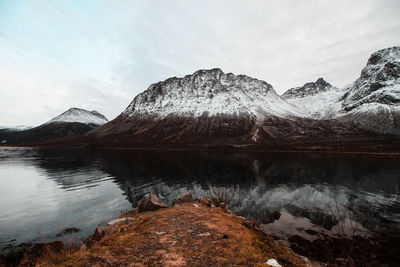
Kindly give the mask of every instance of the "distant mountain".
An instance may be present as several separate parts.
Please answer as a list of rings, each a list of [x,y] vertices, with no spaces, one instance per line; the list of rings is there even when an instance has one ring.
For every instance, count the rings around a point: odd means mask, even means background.
[[[24,130],[8,128],[6,129],[0,129],[0,144],[28,144],[43,143],[62,138],[71,137],[82,136],[89,131],[107,122],[106,117],[96,111],[89,111],[77,108],[72,108],[50,120],[42,125]]]
[[[288,99],[301,98],[312,96],[329,90],[332,89],[332,85],[327,82],[322,78],[320,78],[315,82],[310,82],[305,84],[301,87],[298,87],[292,88],[286,91],[282,96],[284,99]]]
[[[286,147],[300,144],[304,148],[313,144],[346,147],[343,142],[354,143],[376,140],[396,138],[400,136],[397,111],[399,106],[397,81],[399,74],[398,62],[399,58],[398,48],[389,48],[377,52],[372,55],[360,78],[353,84],[343,88],[333,86],[321,78],[314,82],[307,83],[303,86],[290,89],[281,96],[276,93],[271,85],[266,82],[243,75],[226,74],[220,69],[201,70],[181,78],[174,77],[152,85],[145,91],[134,98],[130,105],[115,119],[87,133],[92,143],[104,146],[141,147],[198,147],[202,148],[231,147],[239,148],[250,147]],[[389,117],[382,113],[381,108],[389,109],[391,113]],[[370,105],[367,113],[356,108],[365,108],[366,102]],[[386,121],[391,120],[390,125]]]
[[[0,126],[0,132],[1,130],[16,131],[20,131],[27,130],[33,128],[33,126],[19,125],[15,126]]]
[[[276,93],[271,85],[263,81],[243,75],[226,74],[219,69],[201,70],[181,78],[174,77],[152,85],[145,91],[134,98],[130,104],[120,116],[106,124],[95,129],[88,134],[92,142],[99,143],[103,146],[146,147],[195,147],[199,148],[232,147],[241,148],[245,147],[278,144],[283,140],[292,140],[313,138],[333,138],[339,133],[348,133],[348,126],[337,123],[331,127],[324,122],[311,120],[296,106],[286,101]],[[322,79],[317,84],[323,84]]]
[[[38,135],[43,140],[53,139],[52,144],[73,146],[85,144],[91,146],[150,148],[241,149],[293,150],[376,151],[400,151],[400,46],[381,50],[371,55],[359,78],[353,83],[342,88],[334,87],[322,78],[299,87],[291,88],[280,97],[268,82],[242,75],[226,74],[220,69],[200,70],[181,78],[174,77],[151,85],[148,89],[136,96],[129,105],[118,117],[107,123],[105,117],[95,112],[72,109],[44,124],[28,131],[36,143]],[[65,139],[69,135],[77,138]],[[36,134],[40,130],[46,133]]]
[[[297,87],[287,90],[282,96],[286,101],[290,103],[296,107],[298,111],[308,118],[317,120],[324,119],[329,119],[336,117],[337,113],[341,108],[341,104],[338,100],[343,96],[344,90],[333,86],[324,80],[323,78],[319,78],[316,82],[307,83],[301,87]]]
[[[75,108],[70,108],[70,109],[59,115],[44,124],[49,124],[57,122],[59,123],[70,122],[74,122],[81,123],[89,125],[91,124],[96,125],[101,125],[107,123],[108,121],[106,117],[98,112],[94,110],[92,111],[88,111],[83,109]]]

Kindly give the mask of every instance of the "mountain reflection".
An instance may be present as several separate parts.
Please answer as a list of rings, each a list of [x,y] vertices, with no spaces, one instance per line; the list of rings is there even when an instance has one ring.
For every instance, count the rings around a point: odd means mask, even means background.
[[[177,194],[190,190],[195,197],[207,195],[211,187],[239,187],[239,192],[231,204],[231,209],[236,213],[267,223],[271,221],[271,213],[276,210],[284,210],[298,217],[308,217],[313,223],[329,228],[335,224],[327,207],[337,201],[340,207],[349,206],[354,216],[361,216],[362,224],[372,230],[390,228],[400,229],[400,175],[400,165],[398,159],[338,155],[266,153],[233,153],[207,152],[166,151],[112,150],[98,150],[94,151],[80,150],[33,149],[23,152],[27,162],[37,167],[64,189],[69,190],[96,185],[105,179],[112,179],[123,191],[133,208],[144,194],[151,193],[158,195],[162,200],[170,203]]]

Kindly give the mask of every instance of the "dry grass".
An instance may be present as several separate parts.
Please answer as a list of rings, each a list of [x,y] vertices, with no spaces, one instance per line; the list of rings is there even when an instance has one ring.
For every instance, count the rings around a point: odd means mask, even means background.
[[[271,258],[275,258],[284,266],[303,266],[303,261],[298,256],[288,249],[277,244],[272,238],[254,230],[246,228],[239,217],[224,212],[219,208],[195,207],[191,204],[185,204],[154,212],[149,212],[138,216],[134,222],[119,226],[116,233],[105,237],[90,249],[47,261],[41,266],[267,266],[266,261]]]

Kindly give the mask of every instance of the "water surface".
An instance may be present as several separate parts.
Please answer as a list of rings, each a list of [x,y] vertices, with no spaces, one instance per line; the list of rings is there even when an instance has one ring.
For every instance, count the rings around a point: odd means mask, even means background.
[[[14,246],[24,242],[61,239],[55,236],[65,228],[76,227],[83,231],[73,236],[64,236],[63,240],[68,242],[68,238],[83,238],[94,231],[95,227],[119,216],[120,211],[135,207],[138,201],[146,193],[154,193],[169,204],[177,194],[190,190],[196,197],[206,195],[215,188],[238,188],[238,193],[231,204],[231,208],[235,213],[255,219],[262,223],[272,223],[272,211],[279,211],[294,218],[306,219],[312,223],[330,229],[336,223],[327,206],[336,203],[341,207],[349,207],[352,216],[360,219],[364,227],[370,231],[380,231],[400,233],[400,160],[395,158],[381,158],[360,156],[317,154],[189,152],[177,151],[97,150],[22,148],[0,147],[0,250],[4,253]]]

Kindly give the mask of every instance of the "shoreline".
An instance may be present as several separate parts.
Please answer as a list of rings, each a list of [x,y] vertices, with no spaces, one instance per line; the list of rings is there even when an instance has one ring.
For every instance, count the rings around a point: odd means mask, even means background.
[[[99,249],[103,251],[113,250],[115,247],[106,245],[111,241],[115,243],[121,238],[129,239],[128,243],[133,246],[145,247],[149,249],[156,244],[160,245],[156,241],[168,236],[171,240],[180,235],[180,243],[194,242],[200,238],[213,236],[215,242],[226,239],[235,234],[224,227],[224,223],[233,221],[232,227],[239,231],[245,228],[250,234],[246,232],[245,236],[254,235],[263,240],[269,240],[262,246],[273,247],[284,254],[271,253],[278,262],[284,262],[283,266],[335,266],[341,266],[345,264],[352,264],[357,267],[366,262],[378,262],[384,257],[389,257],[391,262],[396,262],[396,245],[400,245],[400,237],[388,237],[385,241],[387,246],[393,246],[390,251],[382,252],[379,240],[354,235],[351,240],[340,236],[335,238],[315,231],[308,232],[317,238],[310,241],[296,234],[291,236],[287,233],[287,240],[278,237],[271,229],[265,230],[263,226],[256,222],[234,214],[230,211],[228,205],[213,198],[203,197],[193,200],[190,191],[176,197],[171,206],[160,201],[156,196],[148,194],[138,203],[138,207],[132,210],[121,211],[120,217],[111,221],[105,226],[99,225],[92,235],[88,236],[81,247],[70,244],[64,244],[60,241],[31,244],[23,249],[0,258],[0,266],[9,266],[20,266],[14,262],[29,259],[27,263],[42,264],[49,266],[57,265],[68,266],[79,266],[80,259],[85,259],[87,264],[95,264],[102,259],[100,254],[96,260],[87,258],[89,254],[97,253]],[[361,251],[355,255],[333,252],[339,250],[347,249],[349,243],[354,251]],[[197,232],[196,237],[192,240],[191,234],[181,236],[181,232],[187,231],[191,233],[200,226],[203,230]],[[185,251],[196,244],[181,247],[181,256],[186,263],[192,259],[183,257]],[[155,266],[187,266],[185,265],[165,265],[165,259],[157,258]],[[151,233],[146,229],[140,228],[148,223],[154,227]],[[135,255],[131,260],[144,260],[137,251]],[[141,239],[130,240],[127,236],[137,236],[142,236]],[[121,263],[117,255],[111,257],[113,261]],[[281,213],[274,214],[275,220],[279,222]],[[149,234],[154,235],[152,241],[146,241]],[[177,225],[174,221],[180,217],[184,218]],[[260,266],[264,266],[268,259],[263,259]],[[216,264],[212,259],[208,259],[211,265]],[[213,231],[218,231],[222,228],[226,230],[218,233]],[[201,225],[192,224],[201,220]],[[162,223],[164,228],[157,228]],[[142,250],[143,255],[149,252]],[[240,239],[238,239],[238,247],[240,247]],[[163,257],[166,252],[162,248]],[[155,262],[147,262],[147,264],[151,265]],[[120,246],[125,247],[124,241]],[[166,221],[159,221],[159,217]],[[377,253],[384,253],[380,257]],[[361,261],[354,265],[356,260]],[[287,257],[291,259],[286,263]],[[216,220],[213,216],[219,216]],[[253,258],[245,260],[256,260]],[[50,257],[45,255],[50,253]]]
[[[290,150],[256,149],[223,149],[211,148],[207,149],[201,148],[183,148],[161,147],[111,147],[103,146],[93,147],[71,146],[61,146],[39,145],[0,145],[0,147],[21,148],[33,148],[56,149],[65,149],[94,150],[116,150],[149,151],[171,151],[194,152],[214,152],[229,153],[233,152],[246,153],[271,153],[288,154],[292,153],[299,154],[303,153],[306,154],[321,154],[344,155],[371,156],[385,158],[385,157],[394,158],[400,158],[400,151],[392,152],[381,152],[359,151],[345,151],[323,150]]]

